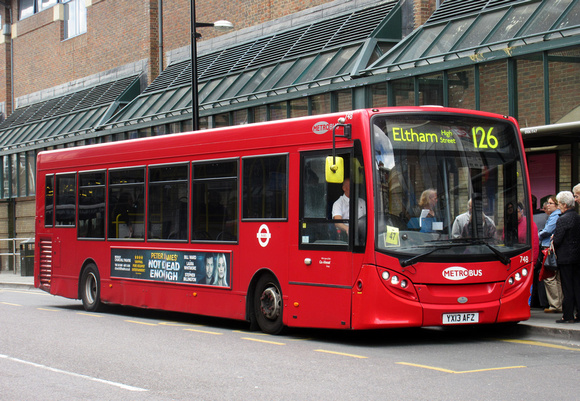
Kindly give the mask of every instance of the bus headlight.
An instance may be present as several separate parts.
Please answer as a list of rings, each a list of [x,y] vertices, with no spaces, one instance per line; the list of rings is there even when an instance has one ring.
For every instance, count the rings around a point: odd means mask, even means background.
[[[516,281],[520,281],[522,277],[521,278],[521,274],[519,272],[515,274],[515,279]]]
[[[524,277],[528,275],[528,270],[525,268],[522,269],[522,274]]]
[[[511,277],[508,279],[508,282],[511,286],[514,282],[514,279],[515,278]]]
[[[399,273],[394,271],[390,271],[380,267],[377,267],[379,277],[386,289],[396,296],[408,299],[414,301],[418,301],[418,295],[412,280],[404,275],[403,273]]]

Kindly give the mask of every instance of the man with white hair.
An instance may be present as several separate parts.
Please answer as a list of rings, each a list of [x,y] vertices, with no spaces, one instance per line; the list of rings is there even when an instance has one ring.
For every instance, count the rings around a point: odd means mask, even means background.
[[[468,211],[464,213],[457,216],[453,224],[452,229],[452,238],[468,238],[472,237],[472,201],[473,200],[469,199],[468,204]],[[491,218],[482,213],[483,223],[483,234],[484,238],[492,238],[495,236],[496,230],[495,224]]]

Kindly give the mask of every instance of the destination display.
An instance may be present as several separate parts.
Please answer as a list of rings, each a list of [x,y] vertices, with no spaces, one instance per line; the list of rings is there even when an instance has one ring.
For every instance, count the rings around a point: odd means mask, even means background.
[[[189,284],[194,284],[227,287],[231,287],[231,253],[227,252],[181,251],[112,248],[111,253],[111,277],[136,279]]]
[[[475,119],[477,120],[463,119],[458,119],[452,122],[440,122],[436,120],[425,120],[416,118],[401,118],[397,115],[397,118],[387,119],[383,122],[379,121],[375,122],[376,126],[386,133],[391,143],[393,149],[429,149],[449,151],[455,150],[464,151],[491,152],[501,152],[505,149],[509,149],[509,144],[516,139],[512,125],[498,121]],[[380,127],[382,122],[384,126]]]
[[[453,148],[460,144],[464,147],[471,148],[482,151],[489,150],[496,150],[499,146],[499,140],[502,136],[495,127],[473,126],[470,130],[435,127],[425,130],[420,131],[413,127],[408,128],[400,127],[393,127],[390,137],[395,147],[397,143],[414,144],[437,144],[441,147],[448,145]]]

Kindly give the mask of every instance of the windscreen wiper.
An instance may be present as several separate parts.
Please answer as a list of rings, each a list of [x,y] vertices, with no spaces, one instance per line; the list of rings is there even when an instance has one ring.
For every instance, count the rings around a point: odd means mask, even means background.
[[[488,243],[482,240],[480,240],[482,245],[484,245],[494,253],[498,258],[500,262],[507,266],[511,264],[511,259],[498,250]]]
[[[400,261],[400,266],[405,267],[411,265],[431,254],[436,251],[444,249],[448,249],[455,246],[464,245],[484,245],[493,252],[501,263],[507,266],[511,264],[511,259],[482,239],[448,239],[444,240],[438,240],[428,241],[431,243],[437,242],[438,243],[444,243],[448,245],[443,246],[435,247],[424,253],[415,256],[405,260]]]
[[[454,238],[456,239],[439,240],[429,241],[432,242],[449,243],[456,244],[479,245],[484,245],[493,252],[501,263],[507,266],[511,263],[511,259],[498,250],[487,242],[486,241],[494,238],[483,238],[479,239],[467,238]]]
[[[435,247],[424,253],[415,256],[405,260],[400,261],[400,263],[401,267],[405,267],[413,264],[427,256],[439,250],[451,248],[450,244],[449,246]]]

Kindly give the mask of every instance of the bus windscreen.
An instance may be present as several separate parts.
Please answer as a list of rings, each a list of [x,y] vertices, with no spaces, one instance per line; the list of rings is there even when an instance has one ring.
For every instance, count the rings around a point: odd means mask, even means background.
[[[377,212],[377,249],[388,252],[427,256],[435,259],[444,255],[480,254],[491,259],[520,250],[530,245],[526,220],[529,216],[524,207],[526,197],[523,168],[515,127],[505,120],[466,116],[424,115],[376,115],[372,122],[376,173]]]

